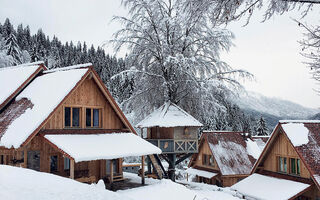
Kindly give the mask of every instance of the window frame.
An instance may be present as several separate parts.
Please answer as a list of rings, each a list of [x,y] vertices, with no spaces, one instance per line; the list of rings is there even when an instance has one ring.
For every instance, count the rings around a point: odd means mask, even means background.
[[[70,170],[70,159],[68,157],[64,157],[64,169],[65,171]],[[67,162],[65,161],[68,161],[68,164],[66,165]]]
[[[85,122],[84,127],[87,128],[95,129],[99,129],[103,127],[102,124],[102,117],[103,109],[102,107],[92,106],[87,106],[85,107],[84,108],[85,115],[84,120]],[[99,126],[94,126],[94,110],[98,110],[99,112]],[[91,122],[90,126],[87,126],[87,109],[90,109],[90,114],[91,112],[90,116],[91,120],[90,118],[90,124]]]
[[[82,115],[82,110],[83,110],[81,106],[64,106],[63,109],[63,127],[66,128],[73,128],[77,129],[78,128],[82,128],[82,119],[83,117],[82,118],[83,113]],[[73,110],[74,108],[78,108],[79,110],[79,126],[73,126]],[[66,108],[70,108],[70,126],[66,126]]]
[[[289,174],[297,176],[300,176],[301,172],[301,162],[300,158],[296,157],[289,157],[290,165]],[[295,172],[292,171],[292,160],[294,160],[294,164]]]
[[[278,156],[277,157],[277,171],[281,173],[285,173],[288,174],[288,158],[280,155]]]
[[[59,172],[59,156],[56,154],[51,154],[53,155],[49,155],[50,163],[50,173],[55,173]],[[51,168],[51,164],[52,160],[51,157],[56,157],[56,170],[54,171],[53,172]]]

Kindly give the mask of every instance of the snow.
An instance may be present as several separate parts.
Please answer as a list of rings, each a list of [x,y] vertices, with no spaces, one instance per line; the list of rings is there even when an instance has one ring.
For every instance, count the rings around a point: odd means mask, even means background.
[[[315,180],[318,184],[319,186],[320,184],[320,175],[316,174],[313,175],[313,176]]]
[[[258,159],[261,153],[261,149],[258,145],[257,142],[250,140],[252,139],[247,139],[246,142],[247,146],[246,149],[249,155],[250,155],[256,159]]]
[[[256,199],[273,200],[277,199],[278,200],[285,200],[289,199],[297,194],[310,187],[310,185],[303,183],[282,179],[261,175],[255,173],[230,187],[234,190],[247,197]]]
[[[164,104],[149,115],[143,120],[139,123],[136,126],[140,128],[145,128],[158,126],[161,127],[174,127],[193,126],[198,127],[203,126],[200,122],[193,117],[182,109],[173,103],[169,102],[167,102]]]
[[[49,73],[61,71],[65,71],[75,69],[83,68],[92,66],[92,63],[84,63],[86,64],[81,64],[69,66],[61,68],[57,68],[49,70],[44,71],[44,73]]]
[[[233,142],[225,141],[219,141],[218,144],[213,144],[209,143],[209,146],[216,160],[222,174],[223,175],[245,174],[250,174],[252,166],[252,164],[248,156],[247,151],[242,145]]]
[[[279,120],[279,123],[320,123],[320,120]]]
[[[253,137],[252,136],[253,141],[257,144],[261,152],[262,152],[267,142],[264,142],[261,138]],[[271,136],[267,136],[269,140],[269,138]]]
[[[90,185],[86,184],[70,179],[47,173],[39,172],[33,170],[9,166],[4,165],[0,165],[0,195],[1,199],[12,200],[36,200],[34,199],[43,200],[51,200],[55,199],[64,200],[131,200],[131,198],[105,189],[103,187],[103,182],[99,181],[97,185],[95,184]]]
[[[183,184],[179,184],[166,179],[158,180],[146,178],[146,186],[142,187],[125,190],[117,191],[117,193],[128,196],[136,200],[173,200],[171,199],[180,200],[239,200],[239,198],[232,196],[229,192],[228,194],[227,189],[224,192],[223,189],[213,185],[202,184],[182,182]],[[129,179],[134,182],[141,183],[141,178],[136,175],[128,173],[124,173],[124,177]]]
[[[73,158],[77,162],[94,160],[105,159],[112,159],[125,157],[132,156],[138,156],[154,154],[161,154],[161,150],[157,147],[136,135],[132,133],[115,133],[111,134],[101,134],[79,135],[74,134],[66,135],[45,135],[46,140],[47,139]]]
[[[305,127],[303,123],[288,123],[284,124],[281,124],[282,127],[288,137],[292,143],[295,147],[303,145],[308,143],[309,141],[308,137],[309,133],[309,130]]]
[[[189,168],[185,171],[189,174],[196,175],[207,178],[211,179],[213,177],[217,175],[217,173],[210,172],[202,170],[200,170],[193,168]]]
[[[39,67],[38,65],[32,65],[28,66],[22,65],[17,66],[4,68],[0,68],[0,104],[1,104],[13,93],[34,73]]]
[[[22,91],[16,98],[17,101],[23,98],[29,99],[34,105],[32,109],[27,109],[26,112],[21,115],[11,123],[1,139],[0,145],[9,148],[13,147],[18,148],[40,125],[50,114],[59,104],[64,98],[75,86],[81,79],[88,70],[89,69],[74,69],[72,70],[64,71],[60,71],[53,73],[46,74],[38,77],[33,81],[31,82],[29,86]]]

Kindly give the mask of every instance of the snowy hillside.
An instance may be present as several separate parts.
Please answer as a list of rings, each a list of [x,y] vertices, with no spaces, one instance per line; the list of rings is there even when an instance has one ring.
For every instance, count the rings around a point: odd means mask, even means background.
[[[241,94],[238,99],[233,99],[234,103],[238,104],[240,108],[253,112],[255,111],[264,114],[272,115],[284,119],[306,119],[314,115],[319,112],[319,110],[305,107],[290,101],[284,100],[277,98],[272,98],[264,96],[261,94],[253,92],[249,92],[246,94]]]

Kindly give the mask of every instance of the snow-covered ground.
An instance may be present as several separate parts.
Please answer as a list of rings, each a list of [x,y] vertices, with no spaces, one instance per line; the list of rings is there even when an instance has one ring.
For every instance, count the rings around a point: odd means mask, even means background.
[[[135,200],[197,200],[239,200],[239,198],[235,197],[235,193],[234,193],[227,188],[220,188],[213,185],[209,185],[201,183],[188,182],[184,181],[177,181],[177,183],[165,179],[161,180],[150,179],[146,179],[146,186],[125,190],[117,191],[117,193],[128,196]],[[141,179],[136,174],[126,173],[125,172],[124,176],[134,182],[140,183]]]
[[[114,192],[104,189],[104,185],[101,181],[97,184],[89,185],[55,175],[22,168],[13,167],[4,165],[0,165],[0,199],[13,200],[57,200],[70,200],[74,199],[79,200],[169,200],[173,199],[178,200],[239,200],[234,193],[227,188],[220,188],[216,186],[201,183],[197,183],[182,181],[175,183],[169,180],[146,179],[146,186]],[[136,174],[124,173],[125,178],[129,179],[133,182],[140,183],[141,179]]]
[[[90,185],[78,182],[71,179],[62,177],[47,173],[37,172],[33,170],[3,165],[0,165],[0,199],[3,200],[69,200],[133,200],[130,198],[105,189],[104,184],[100,182],[97,184]]]

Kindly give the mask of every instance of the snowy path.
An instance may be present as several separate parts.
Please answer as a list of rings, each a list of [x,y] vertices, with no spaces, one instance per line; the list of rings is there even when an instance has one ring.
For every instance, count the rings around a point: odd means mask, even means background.
[[[117,193],[125,195],[135,200],[169,200],[173,199],[178,200],[239,200],[239,198],[232,196],[232,192],[228,189],[219,188],[219,187],[211,185],[195,183],[181,182],[184,184],[189,184],[187,186],[177,183],[175,183],[169,180],[162,180],[146,179],[146,186],[141,187],[127,190],[118,191]],[[136,174],[125,173],[125,177],[130,179],[133,182],[141,182],[140,178]],[[222,189],[224,191],[218,191]]]

